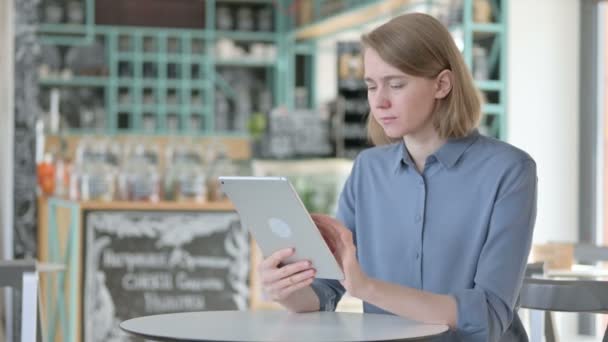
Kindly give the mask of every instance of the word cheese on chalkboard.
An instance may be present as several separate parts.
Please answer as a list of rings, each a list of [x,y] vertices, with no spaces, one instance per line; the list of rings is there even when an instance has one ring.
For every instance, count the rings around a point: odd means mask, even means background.
[[[141,316],[165,313],[210,310],[246,309],[248,301],[249,241],[247,232],[241,227],[238,215],[234,212],[160,212],[90,211],[85,216],[86,259],[85,263],[84,326],[85,341],[132,341],[136,340],[120,330],[119,325],[124,320]]]

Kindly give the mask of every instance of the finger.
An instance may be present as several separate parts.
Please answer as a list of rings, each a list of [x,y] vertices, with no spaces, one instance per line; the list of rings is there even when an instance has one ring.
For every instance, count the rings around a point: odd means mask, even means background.
[[[288,297],[290,295],[294,292],[308,286],[313,282],[314,278],[309,278],[305,280],[285,288],[284,288],[274,295],[274,299],[277,300],[281,300]]]
[[[302,261],[286,265],[285,265],[277,269],[273,269],[263,273],[262,280],[263,284],[271,284],[279,280],[293,275],[300,272],[307,270],[311,268],[311,261]]]
[[[322,214],[311,214],[311,216],[314,221],[326,224],[331,224],[333,220],[329,216]]]
[[[278,293],[284,289],[292,286],[297,284],[310,278],[314,278],[316,270],[312,269],[310,269],[294,274],[277,281],[273,284],[267,287],[271,290],[270,291],[274,293]]]
[[[335,236],[339,236],[339,234],[345,231],[351,231],[344,226],[341,222],[331,217],[326,215],[314,214],[313,219],[314,221],[324,228],[330,233]]]
[[[275,268],[285,259],[295,253],[295,248],[286,248],[277,251],[272,254],[268,257],[264,259],[260,265],[260,269],[268,269]]]
[[[319,230],[324,234],[331,237],[329,238],[335,246],[351,243],[353,242],[352,233],[349,229],[345,227],[338,221],[328,217],[317,217],[318,219],[316,222],[317,225],[324,228]]]
[[[313,220],[315,224],[318,228],[325,240],[329,240],[335,243],[335,240],[339,238],[338,229],[336,229],[334,222],[333,222],[322,215],[313,215]]]
[[[325,241],[329,248],[332,253],[333,253],[336,251],[336,247],[337,243],[336,242],[336,238],[329,233],[323,229],[319,229],[320,232],[324,241]]]
[[[323,214],[311,214],[311,218],[315,221],[320,222],[328,222],[327,217],[328,219],[328,216]]]
[[[329,216],[320,214],[313,214],[312,217],[319,229],[325,241],[327,242],[331,252],[339,259],[339,254],[346,253],[350,253],[350,248],[354,247],[354,241],[352,232],[339,221]]]
[[[343,228],[338,230],[338,241],[343,244],[347,246],[354,243],[352,235],[352,233],[349,229],[345,228]]]
[[[330,253],[334,254],[337,250],[335,243],[332,242],[325,239],[325,241],[330,251]]]

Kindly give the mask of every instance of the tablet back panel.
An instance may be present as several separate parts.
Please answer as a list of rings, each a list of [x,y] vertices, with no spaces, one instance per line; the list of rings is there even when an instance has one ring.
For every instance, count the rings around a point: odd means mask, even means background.
[[[242,224],[250,231],[261,249],[265,257],[280,249],[292,247],[296,249],[296,254],[287,259],[285,263],[290,263],[300,260],[310,260],[317,271],[316,278],[343,279],[343,274],[335,258],[329,249],[294,189],[286,178],[278,177],[219,177],[222,189],[234,204],[241,219]]]

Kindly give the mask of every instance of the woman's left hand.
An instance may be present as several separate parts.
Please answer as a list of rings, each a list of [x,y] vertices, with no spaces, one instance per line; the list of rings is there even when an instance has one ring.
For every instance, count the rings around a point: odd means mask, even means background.
[[[360,298],[370,282],[370,278],[363,272],[356,257],[356,250],[351,231],[347,228],[339,221],[329,216],[321,214],[311,214],[312,218],[342,268],[345,278],[340,282],[351,296]]]

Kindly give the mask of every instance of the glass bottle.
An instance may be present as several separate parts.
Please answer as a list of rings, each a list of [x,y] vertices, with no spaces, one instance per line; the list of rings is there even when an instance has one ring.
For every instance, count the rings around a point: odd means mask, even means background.
[[[219,178],[221,176],[233,176],[237,173],[234,165],[228,155],[225,145],[221,144],[212,144],[208,150],[212,156],[207,181],[208,195],[209,201],[223,201],[228,199],[222,191],[220,187]]]
[[[69,188],[70,180],[71,168],[71,164],[69,160],[66,155],[66,151],[67,147],[66,142],[62,137],[60,144],[61,144],[60,151],[57,155],[56,159],[54,163],[55,167],[55,186],[54,195],[58,197],[67,197]]]
[[[55,168],[54,168],[52,155],[50,153],[46,153],[43,158],[43,159],[37,166],[37,176],[39,189],[42,194],[48,196],[53,194],[55,190]]]

